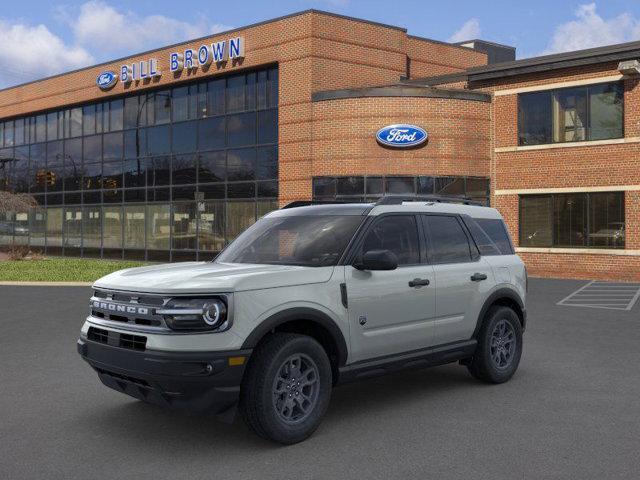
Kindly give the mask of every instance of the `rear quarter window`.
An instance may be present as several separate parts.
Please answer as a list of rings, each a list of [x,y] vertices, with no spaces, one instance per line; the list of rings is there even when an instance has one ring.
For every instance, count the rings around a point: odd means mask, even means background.
[[[498,249],[499,253],[494,253],[492,254],[510,255],[514,253],[513,247],[512,245],[504,223],[501,219],[490,219],[476,218],[474,219],[486,235]],[[485,255],[489,255],[492,253],[485,253]]]

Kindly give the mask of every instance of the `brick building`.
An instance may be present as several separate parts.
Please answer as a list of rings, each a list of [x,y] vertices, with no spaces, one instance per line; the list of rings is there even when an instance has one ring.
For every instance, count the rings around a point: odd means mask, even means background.
[[[518,249],[534,275],[638,279],[640,182],[636,153],[640,144],[640,123],[634,108],[640,94],[633,68],[620,71],[618,63],[640,57],[640,43],[516,61],[514,48],[478,40],[452,44],[408,35],[404,29],[317,11],[307,11],[41,80],[0,91],[0,188],[32,195],[40,206],[28,212],[13,212],[0,217],[0,244],[28,244],[52,254],[157,260],[207,259],[262,214],[286,202],[303,199],[370,200],[386,194],[464,196],[497,206],[505,216]],[[394,148],[375,140],[382,127],[404,123],[425,129],[429,140],[414,148]]]

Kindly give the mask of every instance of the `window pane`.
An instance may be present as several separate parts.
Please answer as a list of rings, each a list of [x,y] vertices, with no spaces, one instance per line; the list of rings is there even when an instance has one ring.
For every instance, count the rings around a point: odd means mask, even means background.
[[[147,176],[147,184],[157,186],[170,185],[171,159],[169,156],[161,156],[159,157],[155,157],[151,159],[153,167],[150,166]]]
[[[179,155],[173,157],[172,166],[172,182],[174,185],[183,184],[196,184],[196,173],[197,169],[196,164],[196,156],[192,154],[193,155]],[[191,199],[193,199],[192,195]]]
[[[519,222],[520,234],[520,245],[530,247],[548,247],[552,245],[553,198],[550,196],[520,196],[520,218]]]
[[[467,262],[471,260],[471,255],[469,241],[458,219],[454,217],[436,215],[438,216],[423,216],[425,228],[427,229],[430,241],[429,244],[433,263],[454,263]]]
[[[226,177],[226,155],[224,151],[220,152],[209,152],[203,153],[198,156],[199,166],[198,179],[199,183],[204,183],[224,181]]]
[[[138,206],[124,206],[124,245],[125,249],[145,249],[145,206],[142,205]]]
[[[109,119],[110,117],[109,126],[109,131],[118,131],[123,129],[123,100],[114,100],[109,103]]]
[[[419,263],[419,245],[417,227],[414,216],[397,215],[384,218],[377,222],[373,227],[366,235],[363,243],[362,254],[372,250],[388,250],[392,252],[397,256],[399,265],[415,264]]]
[[[582,141],[586,140],[586,128],[588,124],[587,113],[587,88],[574,88],[570,89],[563,89],[554,93],[553,98],[553,142],[567,142]]]
[[[235,75],[227,79],[226,102],[227,112],[233,112],[245,110],[245,75]]]
[[[169,250],[170,228],[170,219],[169,204],[162,204],[158,205],[147,205],[147,249],[164,250]]]
[[[589,139],[594,140],[614,138],[619,138],[623,136],[623,87],[621,83],[612,83],[610,84],[598,85],[589,88],[590,98],[590,134]]]
[[[227,204],[227,226],[226,230],[227,234],[227,240],[230,241],[234,239],[247,228],[254,223],[256,219],[255,208],[255,202],[251,201],[229,201]]]
[[[89,105],[84,107],[83,108],[83,116],[82,114],[83,122],[83,135],[95,135],[96,131],[95,105]]]
[[[171,104],[170,91],[162,91],[154,93],[154,120],[155,124],[161,124],[170,122]]]
[[[149,161],[144,159],[134,159],[132,160],[125,160],[123,169],[124,173],[124,187],[144,187],[146,184],[146,166]]]
[[[432,177],[421,176],[417,178],[417,193],[420,195],[431,195],[434,193],[435,183],[435,179]]]
[[[81,189],[82,165],[82,139],[78,138],[79,139],[65,140],[64,145],[64,189],[72,191]]]
[[[257,149],[257,177],[259,180],[266,179],[278,179],[278,150],[276,145],[272,147],[261,147]]]
[[[518,95],[518,137],[519,145],[530,145],[551,143],[551,92],[546,91]]]
[[[323,177],[317,177],[313,179],[313,194],[314,198],[317,197],[330,198],[335,197],[336,193],[336,188],[337,182],[335,178]]]
[[[46,141],[46,115],[38,115],[36,118],[36,142],[42,142]],[[16,137],[16,145],[23,143],[24,138],[23,135],[24,135],[23,122],[21,121],[16,121],[15,125],[16,127],[15,131]]]
[[[481,201],[484,203],[488,204],[489,190],[489,179],[481,178],[471,178],[467,177],[466,180],[466,185],[465,196],[472,199]]]
[[[46,144],[35,144],[30,146],[30,171],[29,175],[30,179],[30,191],[33,193],[44,192],[47,186],[46,148]]]
[[[108,115],[109,111],[109,105],[107,102],[95,104],[96,111],[95,115],[96,125],[96,133],[103,133],[103,131],[108,131],[109,119]]]
[[[85,207],[83,211],[83,244],[84,248],[92,248],[97,249],[101,248],[102,226],[101,209],[98,205],[94,207]]]
[[[16,193],[27,193],[29,189],[30,178],[29,177],[29,145],[25,145],[20,147],[16,147],[14,151],[14,162],[12,176],[12,181],[13,187]],[[50,186],[55,179],[48,173],[47,181]],[[0,164],[3,163],[0,158]]]
[[[124,154],[125,158],[139,157],[147,155],[146,138],[147,129],[136,129],[124,132]]]
[[[148,128],[147,131],[148,151],[149,155],[156,155],[170,153],[170,127],[168,126],[161,126]]]
[[[436,195],[452,196],[463,197],[465,196],[465,183],[463,177],[435,177],[435,191]]]
[[[195,203],[178,203],[173,205],[173,234],[172,241],[174,249],[196,249],[196,207]]]
[[[388,177],[386,180],[386,192],[389,194],[415,194],[414,185],[414,177]]]
[[[589,199],[589,218],[590,222],[589,243],[590,247],[621,248],[625,248],[625,225],[624,196],[624,192],[614,192],[612,193],[604,193],[590,194]]]
[[[70,118],[69,119],[69,136],[73,137],[82,136],[82,108],[74,108],[69,111]]]
[[[172,113],[174,122],[179,121],[188,120],[188,97],[189,87],[185,86],[186,87],[175,88],[172,92]]]
[[[92,162],[97,162],[102,160],[102,135],[95,135],[93,136],[84,137],[83,142],[83,159],[85,163]]]
[[[47,163],[47,171],[50,172],[50,180],[47,186],[47,191],[62,191],[63,187],[64,175],[63,142],[61,141],[48,142],[46,147]]]
[[[14,145],[14,121],[4,122],[4,145],[5,147],[9,147]]]
[[[102,163],[85,163],[83,166],[83,189],[86,190],[101,189]]]
[[[122,182],[123,166],[122,161],[105,161],[103,165],[102,178],[102,188],[111,190],[121,188],[122,186]]]
[[[554,236],[554,246],[565,247],[581,247],[586,246],[586,206],[587,208],[586,194],[575,193],[577,194],[556,195],[554,202],[554,221],[555,225]]]
[[[204,211],[200,212],[199,216],[198,249],[201,251],[219,251],[223,249],[225,244],[224,231],[224,218],[225,206],[224,202],[204,202]]]
[[[57,112],[47,114],[47,140],[51,141],[58,139],[58,116]]]
[[[65,248],[82,248],[82,209],[78,207],[76,208],[65,208],[64,225],[64,244]]]
[[[248,148],[246,149],[232,150],[228,151],[227,160],[227,169],[228,181],[255,180],[256,160],[256,150],[253,148]]]
[[[278,139],[277,122],[277,110],[273,109],[258,112],[258,144],[273,143],[277,143]]]
[[[186,122],[173,124],[172,129],[172,148],[174,153],[186,153],[196,151],[197,129],[197,122],[192,121],[190,122]]]
[[[116,206],[118,207],[104,207],[103,210],[104,221],[103,226],[104,231],[103,238],[103,244],[104,248],[114,248],[118,249],[122,248],[122,207]]]
[[[245,102],[245,108],[248,110],[256,110],[256,72],[251,72],[246,74]]]
[[[47,246],[61,247],[62,245],[63,213],[62,208],[48,208],[46,218],[46,240]]]
[[[14,145],[23,145],[25,142],[25,133],[29,129],[25,130],[25,119],[16,119],[14,122]],[[46,141],[46,134],[45,115],[38,116],[40,117],[42,123],[41,128],[43,135],[38,141]]]
[[[255,113],[245,113],[243,114],[233,115],[227,116],[227,145],[230,147],[236,147],[256,144],[256,117]]]
[[[209,116],[219,115],[225,113],[225,86],[226,82],[223,78],[218,80],[210,81],[207,86],[208,91],[207,114]]]
[[[382,195],[384,190],[383,189],[383,177],[366,177],[366,195]]]
[[[122,158],[123,154],[123,135],[121,131],[116,133],[105,134],[103,138],[103,156],[105,160],[114,159],[118,159]]]
[[[364,177],[341,177],[337,179],[337,195],[357,195],[362,196],[364,193]]]
[[[481,255],[487,256],[500,255],[501,253],[498,247],[479,224],[477,219],[469,218],[465,218],[464,221],[468,228],[476,244]]]
[[[139,109],[138,100],[138,96],[135,95],[124,98],[124,115],[123,126],[125,129],[134,128],[138,127],[138,107]]]
[[[223,148],[225,147],[225,117],[215,117],[211,118],[205,119],[199,121],[198,130],[198,150],[211,150]]]
[[[30,237],[29,242],[30,246],[45,247],[46,218],[46,209],[38,207],[39,208],[33,208],[29,213],[29,233]]]

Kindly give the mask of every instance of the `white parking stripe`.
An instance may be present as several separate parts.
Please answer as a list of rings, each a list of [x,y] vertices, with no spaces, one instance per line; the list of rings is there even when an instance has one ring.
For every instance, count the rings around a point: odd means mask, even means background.
[[[557,305],[564,306],[568,306],[622,310],[631,310],[640,298],[640,284],[620,283],[609,283],[598,281],[590,281],[568,296],[557,302]]]

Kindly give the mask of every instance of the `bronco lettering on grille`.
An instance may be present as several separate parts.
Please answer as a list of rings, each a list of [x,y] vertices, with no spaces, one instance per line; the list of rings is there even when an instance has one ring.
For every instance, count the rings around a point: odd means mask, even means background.
[[[125,313],[144,315],[149,315],[149,309],[145,307],[137,307],[118,304],[109,303],[100,301],[94,301],[93,304],[94,307],[99,309]]]

